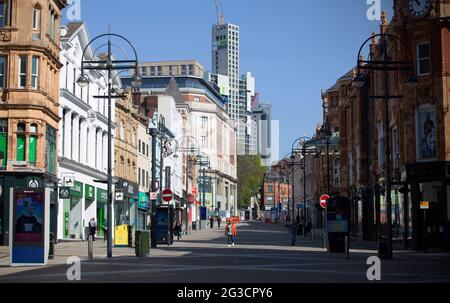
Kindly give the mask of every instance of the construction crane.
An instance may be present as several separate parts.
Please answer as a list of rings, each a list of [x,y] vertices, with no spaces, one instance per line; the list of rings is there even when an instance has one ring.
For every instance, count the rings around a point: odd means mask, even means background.
[[[216,7],[217,19],[217,25],[219,26],[224,24],[224,18],[223,11],[221,3],[221,0],[215,0]]]

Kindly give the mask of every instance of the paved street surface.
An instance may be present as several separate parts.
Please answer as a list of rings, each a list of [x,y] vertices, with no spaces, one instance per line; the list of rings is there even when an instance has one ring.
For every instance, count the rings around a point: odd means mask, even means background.
[[[81,282],[134,282],[171,283],[238,283],[242,282],[267,283],[334,282],[340,283],[353,282],[368,282],[366,275],[368,267],[366,258],[377,255],[372,243],[353,243],[349,261],[341,254],[328,254],[321,246],[321,239],[316,236],[313,242],[311,237],[298,241],[296,247],[290,247],[288,230],[283,226],[277,225],[268,225],[258,222],[240,223],[235,247],[229,249],[222,229],[194,231],[181,241],[176,241],[173,246],[159,245],[157,249],[152,249],[149,258],[137,258],[134,254],[134,248],[113,248],[114,259],[106,259],[106,244],[102,241],[95,241],[95,260],[87,260],[87,242],[62,243],[57,245],[55,259],[50,261],[48,266],[39,268],[11,268],[9,264],[8,248],[0,248],[0,283],[9,282],[67,282],[66,272],[70,265],[66,265],[67,258],[71,256],[80,256],[82,260],[81,269]],[[419,283],[442,282],[450,282],[450,255],[446,253],[432,253],[426,254],[396,250],[394,260],[382,260],[381,269],[381,282],[414,282]]]

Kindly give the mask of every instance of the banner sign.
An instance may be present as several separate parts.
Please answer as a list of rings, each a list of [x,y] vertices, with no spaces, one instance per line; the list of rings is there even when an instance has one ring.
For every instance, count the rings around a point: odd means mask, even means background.
[[[49,189],[43,190],[21,190],[11,189],[10,199],[12,206],[10,213],[10,230],[12,231],[10,235],[11,266],[32,265],[45,265],[48,258],[48,241],[49,227],[47,223],[49,214]]]

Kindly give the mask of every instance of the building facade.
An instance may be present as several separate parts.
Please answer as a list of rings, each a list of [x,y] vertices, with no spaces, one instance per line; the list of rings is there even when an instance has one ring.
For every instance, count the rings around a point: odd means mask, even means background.
[[[59,74],[62,67],[60,60],[60,29],[61,11],[68,5],[66,0],[38,0],[34,1],[20,0],[0,1],[2,18],[0,20],[0,87],[1,98],[0,105],[0,185],[1,189],[0,204],[0,245],[8,245],[9,231],[10,187],[25,188],[50,188],[52,192],[50,199],[50,232],[57,232],[57,198],[56,189],[58,184],[57,157],[59,122]]]
[[[57,239],[83,239],[87,238],[86,229],[91,218],[95,218],[98,223],[98,236],[103,236],[107,215],[107,192],[106,184],[96,183],[95,180],[107,180],[107,151],[108,141],[107,100],[95,98],[95,96],[105,96],[107,92],[107,75],[99,72],[86,71],[91,82],[84,88],[75,83],[81,74],[80,68],[82,60],[96,60],[91,47],[87,48],[83,59],[83,52],[90,40],[86,25],[82,22],[68,24],[62,28],[61,52],[61,60],[64,65],[60,75],[60,103],[59,114],[61,118],[59,124],[58,147],[58,176],[63,187],[70,187],[70,198],[64,199],[59,198]],[[112,85],[119,88],[120,84],[116,79]],[[114,116],[112,121],[113,131],[115,130]],[[111,108],[116,109],[114,100]]]

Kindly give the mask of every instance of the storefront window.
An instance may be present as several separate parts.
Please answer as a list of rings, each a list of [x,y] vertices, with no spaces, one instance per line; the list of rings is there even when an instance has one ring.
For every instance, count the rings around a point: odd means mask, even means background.
[[[24,123],[19,123],[17,126],[17,141],[16,156],[16,160],[19,161],[25,161],[25,147],[26,143],[25,138],[26,138],[25,133],[25,129],[26,127]]]

